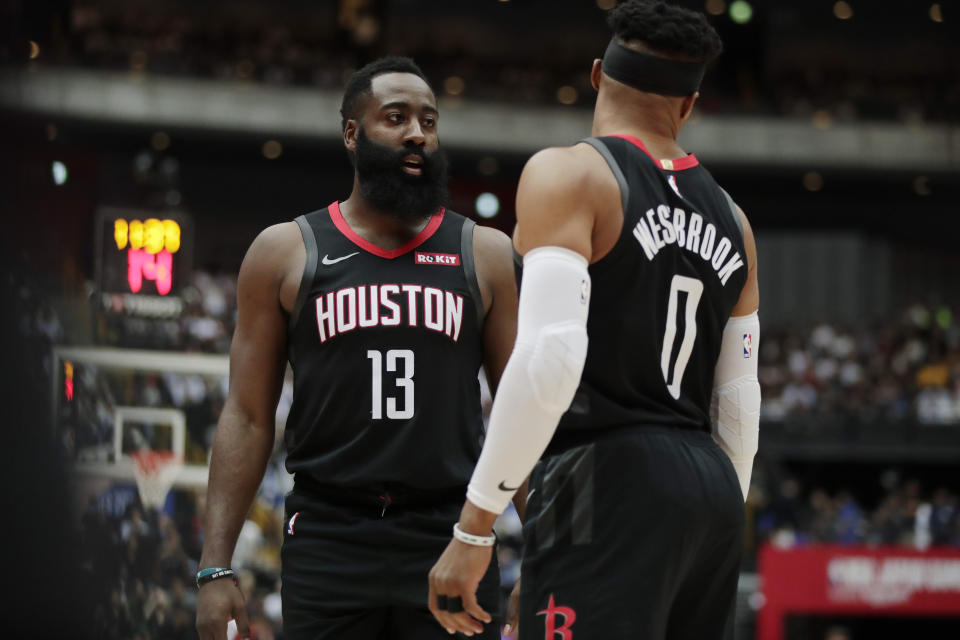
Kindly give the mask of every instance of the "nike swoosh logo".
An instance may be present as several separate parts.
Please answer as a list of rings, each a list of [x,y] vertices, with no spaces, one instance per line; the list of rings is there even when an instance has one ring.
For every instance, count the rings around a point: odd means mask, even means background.
[[[512,487],[512,488],[505,485],[505,481],[501,481],[498,486],[498,487],[501,491],[510,492],[515,491],[519,489],[519,485],[516,487]]]
[[[359,252],[355,252],[338,258],[333,259],[329,259],[328,255],[324,254],[326,255],[322,258],[322,263],[325,265],[332,265],[352,257],[359,254]]]

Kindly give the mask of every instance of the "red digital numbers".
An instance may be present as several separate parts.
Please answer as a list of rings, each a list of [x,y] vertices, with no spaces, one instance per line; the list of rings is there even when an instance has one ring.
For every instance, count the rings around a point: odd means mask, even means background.
[[[68,402],[72,402],[74,395],[74,365],[69,361],[64,361],[64,391],[65,397]]]
[[[154,281],[156,285],[157,291],[160,295],[167,295],[172,287],[173,268],[172,263],[172,254],[165,249],[154,255],[143,249],[137,249],[129,248],[128,253],[128,281],[131,292],[136,293],[140,292],[144,279]]]

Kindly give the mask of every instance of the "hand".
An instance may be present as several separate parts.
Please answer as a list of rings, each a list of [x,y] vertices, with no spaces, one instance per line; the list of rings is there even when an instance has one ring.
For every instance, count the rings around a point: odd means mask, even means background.
[[[228,620],[235,619],[239,638],[244,639],[251,639],[250,627],[247,617],[245,603],[242,592],[229,578],[223,578],[205,584],[199,590],[197,601],[197,609],[196,628],[201,640],[226,640]]]
[[[484,576],[491,560],[493,547],[483,547],[471,545],[452,539],[438,561],[431,570],[429,576],[429,609],[436,619],[451,635],[458,631],[468,636],[483,632],[483,627],[480,623],[491,623],[492,617],[478,605],[476,597],[477,587]],[[438,607],[437,596],[462,599],[463,611],[454,613]]]
[[[521,577],[518,577],[512,590],[507,605],[507,615],[506,622],[503,629],[503,635],[513,637],[517,637],[519,610],[519,599],[521,587]]]

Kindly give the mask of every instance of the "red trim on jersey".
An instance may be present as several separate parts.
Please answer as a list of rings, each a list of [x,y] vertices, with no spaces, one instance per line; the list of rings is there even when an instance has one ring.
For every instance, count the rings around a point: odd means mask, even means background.
[[[672,168],[665,167],[660,160],[652,155],[641,140],[633,136],[622,134],[614,134],[609,137],[615,137],[627,140],[636,146],[649,156],[661,170],[681,171],[698,165],[699,162],[695,155],[691,153],[681,158],[670,160],[672,164]]]
[[[441,207],[432,217],[426,226],[415,237],[405,244],[393,250],[387,250],[373,244],[363,238],[352,229],[344,218],[340,210],[339,201],[335,201],[328,207],[332,221],[339,231],[352,242],[362,249],[377,256],[388,259],[394,259],[407,253],[421,245],[436,232],[443,220],[446,208]]]

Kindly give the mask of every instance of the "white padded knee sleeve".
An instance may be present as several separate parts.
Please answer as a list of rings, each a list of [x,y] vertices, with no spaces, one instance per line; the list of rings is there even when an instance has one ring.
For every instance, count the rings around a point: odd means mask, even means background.
[[[759,317],[755,312],[747,316],[731,318],[724,329],[721,350],[715,370],[714,385],[711,407],[711,420],[713,437],[731,460],[736,471],[745,500],[749,489],[753,460],[758,449],[761,393],[757,375],[757,346],[759,342]]]
[[[479,507],[495,513],[501,513],[542,454],[553,435],[560,417],[570,406],[579,383],[587,353],[586,325],[589,305],[590,279],[585,258],[576,252],[558,247],[543,247],[532,250],[525,256],[523,278],[519,306],[516,344],[501,378],[492,409],[484,447],[468,489],[468,498]]]

